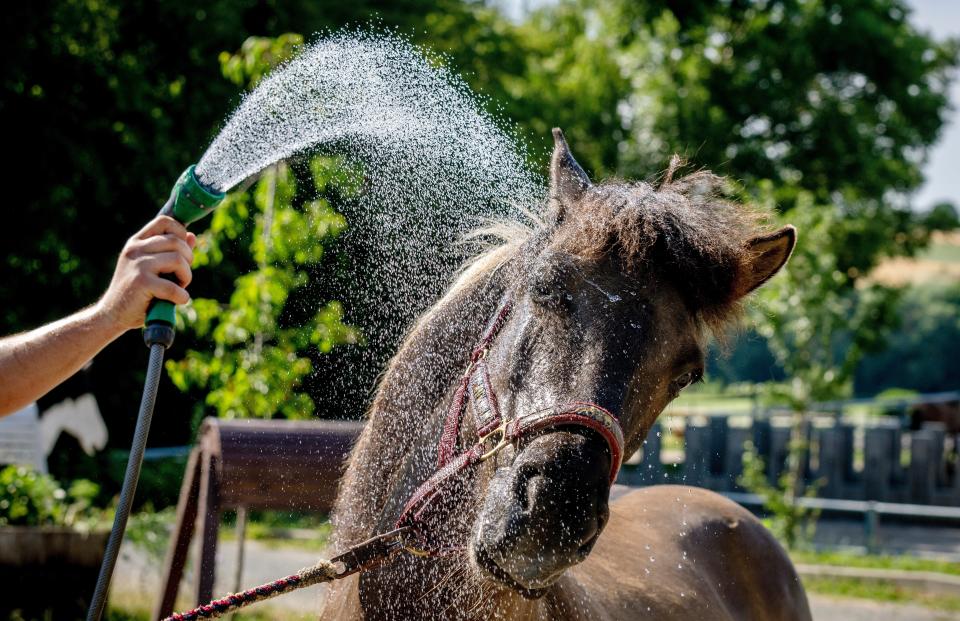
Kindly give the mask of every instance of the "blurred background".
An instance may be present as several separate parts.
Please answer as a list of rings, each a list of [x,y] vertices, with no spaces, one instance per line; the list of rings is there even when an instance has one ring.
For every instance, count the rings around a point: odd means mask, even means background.
[[[111,0],[48,0],[6,6],[0,41],[0,129],[6,146],[6,221],[0,233],[5,275],[0,280],[0,324],[4,335],[30,329],[93,303],[106,287],[122,243],[158,210],[182,168],[202,153],[246,91],[318,33],[346,28],[391,30],[430,51],[482,97],[482,105],[525,146],[533,171],[546,168],[551,126],[563,127],[577,157],[592,177],[654,178],[674,153],[729,178],[742,200],[766,205],[800,230],[800,243],[786,271],[763,289],[726,345],[712,348],[706,382],[674,402],[621,477],[623,483],[681,482],[712,487],[759,511],[800,561],[813,567],[868,566],[893,572],[881,581],[810,573],[808,588],[823,595],[901,602],[897,618],[936,618],[960,611],[960,471],[957,452],[960,422],[960,126],[954,110],[960,103],[960,4],[951,0],[419,0],[331,2],[312,0],[216,0],[199,5]],[[127,561],[143,570],[162,556],[188,455],[204,418],[361,419],[377,373],[398,342],[406,322],[433,301],[425,297],[387,327],[374,320],[380,301],[345,294],[362,287],[352,280],[375,255],[347,233],[352,223],[339,208],[356,184],[337,158],[303,155],[271,173],[280,190],[268,199],[260,184],[235,194],[202,238],[188,307],[162,383],[132,538],[143,547]],[[122,479],[147,357],[138,333],[129,333],[107,348],[82,372],[38,402],[40,448],[27,456],[0,426],[0,462],[31,462],[1,471],[0,524],[83,526],[101,524]],[[327,527],[322,515],[263,510],[251,515],[251,537],[289,537],[308,527],[313,542]],[[893,574],[917,569],[953,577],[939,595],[911,587]],[[823,598],[822,618],[856,618],[857,610]],[[121,595],[114,615],[146,615]],[[281,211],[303,226],[263,227]],[[155,576],[127,588],[156,590]]]

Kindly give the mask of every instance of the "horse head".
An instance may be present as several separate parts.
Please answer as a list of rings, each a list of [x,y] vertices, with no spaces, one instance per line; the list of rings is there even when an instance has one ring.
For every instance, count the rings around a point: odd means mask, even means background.
[[[622,429],[625,456],[636,451],[662,409],[703,374],[705,335],[733,315],[740,300],[771,277],[785,264],[795,244],[795,230],[789,226],[770,234],[760,234],[759,216],[718,196],[721,179],[705,171],[674,180],[674,163],[658,185],[613,181],[594,184],[575,160],[560,130],[554,130],[555,146],[551,165],[548,222],[526,242],[510,265],[506,294],[512,308],[484,355],[491,387],[506,420],[569,403],[590,403],[612,414]],[[598,433],[578,425],[554,425],[520,439],[496,455],[494,472],[478,497],[479,507],[468,541],[469,559],[482,575],[533,598],[541,594],[568,568],[586,558],[607,521],[612,451]]]

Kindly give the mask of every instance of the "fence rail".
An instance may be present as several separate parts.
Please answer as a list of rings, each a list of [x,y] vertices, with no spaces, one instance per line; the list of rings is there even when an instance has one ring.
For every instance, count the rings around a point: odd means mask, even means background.
[[[942,422],[927,422],[915,431],[904,430],[896,417],[876,417],[866,426],[858,427],[842,418],[826,416],[812,418],[802,432],[809,448],[802,464],[805,485],[819,480],[819,496],[825,498],[954,507],[960,506],[960,464],[957,456],[960,434],[950,433]],[[658,423],[647,436],[639,464],[626,466],[620,481],[631,486],[669,482],[701,486],[721,492],[745,492],[738,483],[746,443],[750,442],[764,462],[769,481],[776,481],[785,468],[791,434],[790,420],[775,416],[754,417],[750,426],[735,425],[728,416],[688,416],[682,434],[683,455],[678,463],[664,463],[662,457],[663,430]]]

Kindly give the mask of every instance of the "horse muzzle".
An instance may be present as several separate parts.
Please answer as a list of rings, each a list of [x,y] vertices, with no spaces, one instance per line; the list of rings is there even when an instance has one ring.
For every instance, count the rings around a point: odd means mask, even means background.
[[[585,428],[557,428],[531,438],[518,453],[512,465],[497,470],[489,486],[469,544],[470,559],[489,577],[518,591],[528,597],[538,597],[569,568],[587,557],[609,517],[608,503],[611,481],[611,454],[603,437]]]

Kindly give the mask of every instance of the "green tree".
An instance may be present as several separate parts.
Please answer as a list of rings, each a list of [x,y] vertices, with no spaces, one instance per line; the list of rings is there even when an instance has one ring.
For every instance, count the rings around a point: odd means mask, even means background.
[[[857,371],[857,390],[872,396],[885,388],[896,387],[922,392],[937,392],[960,385],[960,359],[955,353],[960,350],[960,282],[944,284],[933,283],[915,286],[905,293],[900,310],[902,319],[900,328],[893,333],[884,349],[866,356]]]
[[[806,484],[804,471],[809,445],[811,407],[819,402],[851,396],[855,373],[864,355],[880,350],[890,329],[896,325],[900,290],[873,284],[855,287],[850,273],[838,267],[840,261],[832,234],[842,227],[840,210],[830,205],[815,205],[812,193],[800,192],[794,205],[781,216],[799,228],[804,241],[797,246],[786,269],[757,292],[757,303],[750,307],[750,323],[764,337],[777,362],[786,373],[786,381],[765,384],[766,399],[790,405],[792,420],[786,467],[775,483],[767,479],[768,464],[750,446],[744,451],[741,485],[760,496],[771,515],[767,525],[790,549],[805,544],[812,537],[819,512],[802,506],[797,499],[816,495],[820,483]]]
[[[799,490],[803,489],[802,496],[808,498],[816,496],[819,485],[802,487],[802,481],[798,480],[799,473],[796,468],[786,468],[775,483],[768,481],[767,471],[768,465],[757,453],[752,443],[748,441],[743,456],[743,470],[738,480],[738,484],[760,496],[764,507],[771,515],[762,521],[781,542],[790,550],[802,547],[812,540],[820,510],[806,507],[796,502]],[[805,447],[798,451],[797,444],[790,447],[791,458],[799,456]]]
[[[840,227],[843,215],[829,205],[815,206],[813,196],[805,192],[799,196],[794,206],[783,215],[783,219],[795,223],[803,236],[784,272],[757,292],[757,303],[750,308],[750,322],[765,338],[779,365],[786,371],[787,382],[769,386],[776,401],[785,402],[798,411],[805,411],[814,403],[852,396],[854,375],[863,356],[881,349],[888,331],[896,325],[900,290],[875,284],[864,284],[855,288],[849,271],[840,269],[833,233]]]
[[[958,40],[937,41],[910,24],[908,6],[899,0],[773,0],[758,2],[564,0],[534,13],[519,27],[528,59],[518,96],[545,104],[539,114],[521,118],[538,131],[560,118],[584,162],[598,172],[638,177],[654,175],[674,151],[739,181],[744,200],[769,203],[784,221],[793,221],[800,229],[799,247],[786,273],[768,285],[750,322],[768,339],[776,357],[792,379],[792,402],[837,398],[850,394],[852,375],[863,353],[880,347],[884,333],[895,323],[897,292],[858,284],[884,256],[912,254],[927,244],[931,231],[956,225],[943,206],[927,217],[909,209],[909,192],[919,186],[924,153],[940,134],[948,109],[948,92],[958,61]]]

